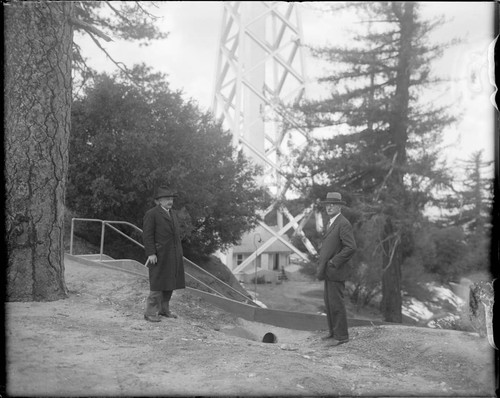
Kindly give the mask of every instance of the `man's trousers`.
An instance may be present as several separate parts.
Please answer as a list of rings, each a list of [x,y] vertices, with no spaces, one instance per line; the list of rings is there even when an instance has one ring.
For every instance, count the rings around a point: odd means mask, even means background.
[[[169,312],[169,302],[171,298],[173,291],[171,290],[169,291],[151,291],[147,299],[146,304],[145,315],[150,316],[156,316],[159,314],[165,314]]]
[[[344,281],[331,281],[325,280],[324,297],[328,324],[330,333],[335,340],[346,340],[349,338],[348,334],[347,315],[344,301],[345,283]]]

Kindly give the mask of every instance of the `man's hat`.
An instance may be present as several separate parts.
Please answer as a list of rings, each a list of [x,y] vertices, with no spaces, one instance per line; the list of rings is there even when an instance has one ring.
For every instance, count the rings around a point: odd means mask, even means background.
[[[325,200],[320,203],[325,204],[336,204],[343,205],[347,204],[342,200],[342,197],[340,193],[336,192],[328,192]]]
[[[167,187],[158,187],[158,188],[155,195],[155,199],[158,199],[162,197],[176,197],[178,196],[177,193]]]

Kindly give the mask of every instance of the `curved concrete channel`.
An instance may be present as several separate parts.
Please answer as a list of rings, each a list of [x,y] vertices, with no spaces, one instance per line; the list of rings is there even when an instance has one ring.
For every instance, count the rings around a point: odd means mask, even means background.
[[[248,304],[196,289],[185,287],[188,291],[200,297],[223,310],[233,314],[246,321],[250,321],[254,325],[265,325],[265,327],[247,325],[240,327],[236,327],[231,330],[220,330],[227,334],[262,342],[266,333],[272,333],[266,337],[266,342],[273,342],[282,341],[283,330],[290,329],[297,331],[315,331],[327,329],[326,315],[278,310],[263,308],[252,303],[253,305]],[[66,257],[74,261],[89,265],[97,265],[123,272],[129,273],[148,278],[146,267],[135,260],[115,260],[108,257],[100,261],[99,255],[73,255],[66,253]],[[392,323],[349,318],[348,322],[349,326],[390,325]],[[279,334],[273,331],[270,326],[282,328]]]

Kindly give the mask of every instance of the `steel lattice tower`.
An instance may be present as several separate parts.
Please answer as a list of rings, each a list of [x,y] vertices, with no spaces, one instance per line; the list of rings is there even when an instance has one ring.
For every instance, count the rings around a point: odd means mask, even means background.
[[[306,86],[304,56],[301,45],[302,30],[299,12],[300,3],[259,1],[244,2],[232,1],[223,3],[223,13],[217,61],[214,96],[212,109],[215,116],[222,119],[226,128],[232,132],[234,145],[241,148],[247,156],[265,168],[265,179],[260,183],[265,184],[275,202],[266,210],[265,215],[277,208],[276,201],[284,197],[291,187],[290,181],[286,178],[287,173],[286,148],[290,141],[307,143],[307,133],[299,127],[287,109],[288,105],[298,101],[304,96]],[[276,240],[280,240],[304,259],[305,255],[282,237],[292,227],[312,254],[316,251],[301,230],[312,211],[311,207],[295,217],[285,208],[277,207],[278,233],[264,223],[259,223],[272,234],[272,238],[263,244],[249,257],[232,272],[237,273],[245,267]],[[288,218],[287,224],[283,226],[283,216]]]

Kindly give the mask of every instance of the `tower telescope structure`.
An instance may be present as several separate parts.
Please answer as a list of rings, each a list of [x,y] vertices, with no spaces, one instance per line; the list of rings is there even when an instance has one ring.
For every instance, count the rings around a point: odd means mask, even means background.
[[[285,208],[276,204],[293,188],[290,178],[291,172],[287,160],[287,153],[291,145],[307,145],[308,135],[295,121],[287,106],[298,101],[304,96],[306,87],[304,56],[301,44],[302,30],[299,12],[300,3],[272,1],[224,1],[216,70],[214,97],[212,108],[214,115],[222,120],[224,124],[232,133],[234,146],[242,149],[246,156],[264,168],[264,176],[258,182],[265,185],[274,201],[263,215],[276,211],[278,232],[261,222],[262,226],[273,235],[232,271],[237,274],[276,240],[280,240],[304,259],[308,257],[283,237],[292,227],[301,238],[308,251],[315,254],[315,250],[302,231],[302,227],[312,212],[311,207],[295,217]]]

